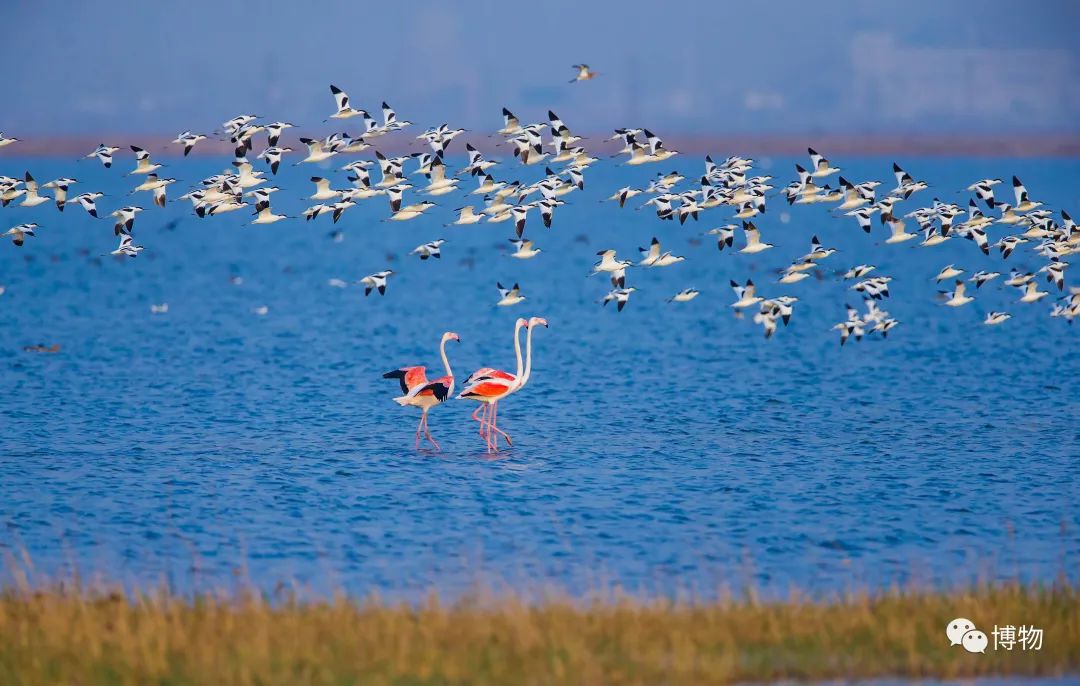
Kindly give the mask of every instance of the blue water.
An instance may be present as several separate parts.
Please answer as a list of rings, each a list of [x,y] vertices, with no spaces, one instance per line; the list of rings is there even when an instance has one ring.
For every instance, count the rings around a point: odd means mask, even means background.
[[[586,192],[572,194],[547,231],[532,214],[526,231],[545,252],[530,262],[504,256],[511,224],[442,227],[462,198],[446,195],[428,218],[385,224],[386,201],[374,198],[344,214],[344,242],[329,241],[330,219],[243,228],[244,212],[199,221],[184,202],[140,215],[134,234],[147,250],[134,261],[96,257],[116,246],[109,220],[93,221],[79,209],[0,209],[4,227],[32,219],[43,226],[22,250],[0,243],[0,474],[0,553],[28,552],[37,574],[92,573],[139,586],[166,582],[184,590],[230,585],[238,576],[266,589],[284,583],[321,592],[334,588],[412,598],[431,587],[452,596],[481,584],[563,588],[575,593],[621,585],[631,590],[666,594],[746,588],[781,594],[792,586],[816,593],[893,584],[944,585],[991,579],[1076,580],[1080,554],[1078,328],[1048,316],[1051,300],[1021,306],[1014,290],[992,282],[964,309],[941,307],[932,278],[949,261],[973,270],[1042,266],[1023,246],[1005,265],[960,238],[933,249],[884,245],[818,205],[786,209],[776,200],[758,224],[776,248],[755,257],[719,252],[702,231],[728,221],[730,210],[715,210],[684,226],[598,200],[627,183],[642,185],[658,170],[602,164],[589,171]],[[431,427],[444,453],[413,451],[416,413],[390,402],[397,389],[381,372],[409,363],[438,368],[437,342],[445,329],[462,335],[450,354],[459,379],[480,365],[513,366],[510,333],[516,316],[545,315],[551,327],[537,332],[531,385],[503,404],[499,420],[516,445],[490,460],[468,417],[473,405],[454,401],[431,412]],[[857,299],[836,276],[778,287],[772,271],[805,252],[812,232],[842,250],[823,264],[834,270],[869,261],[895,279],[884,307],[902,322],[888,337],[840,347],[832,326]],[[967,201],[952,190],[987,176],[1021,175],[1035,197],[1080,214],[1080,162],[1074,160],[910,159],[903,165],[935,186],[919,198]],[[632,256],[655,235],[688,260],[670,268],[632,271],[628,281],[640,288],[622,314],[597,304],[609,285],[585,275],[602,247]],[[799,296],[791,325],[766,342],[751,320],[732,318],[728,280],[752,277],[767,295]],[[105,190],[104,213],[127,201],[126,159],[110,172],[86,163],[0,159],[0,173],[79,176],[82,190]],[[282,168],[274,209],[296,215],[306,204],[311,169]],[[384,298],[327,286],[328,278],[354,279],[389,266],[399,271]],[[889,159],[835,159],[849,178],[891,180]],[[185,187],[227,164],[206,158],[168,161]],[[514,308],[495,308],[495,281],[520,282],[529,300]],[[436,237],[447,238],[443,260],[420,263],[406,251]],[[758,168],[788,182],[792,160],[763,160]],[[989,309],[1010,310],[1015,319],[993,329],[979,323]],[[688,285],[703,291],[691,304],[667,305],[664,299]],[[23,352],[24,344],[61,344],[56,355]],[[696,177],[701,159],[688,157],[671,166]],[[163,302],[170,312],[153,316],[149,305]],[[529,181],[543,171],[512,169]]]

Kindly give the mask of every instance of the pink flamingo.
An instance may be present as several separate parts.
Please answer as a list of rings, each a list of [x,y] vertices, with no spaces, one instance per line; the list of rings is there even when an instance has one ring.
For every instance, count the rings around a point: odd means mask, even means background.
[[[492,431],[504,437],[508,445],[512,445],[509,436],[496,427],[498,401],[522,389],[527,383],[531,375],[532,359],[532,335],[536,326],[541,325],[547,328],[549,323],[542,317],[533,317],[528,320],[526,327],[528,329],[526,341],[526,349],[524,373],[519,373],[509,389],[490,405],[490,411],[487,417],[488,421],[489,435]],[[493,444],[492,448],[497,452],[497,437],[492,437]]]
[[[477,371],[466,381],[465,388],[458,397],[474,399],[482,403],[472,415],[475,420],[477,412],[482,411],[480,434],[485,437],[489,452],[497,452],[498,436],[502,436],[509,446],[513,443],[508,435],[497,427],[497,417],[498,401],[518,391],[526,385],[531,375],[532,334],[537,325],[548,326],[547,320],[535,316],[522,325],[520,319],[515,329],[515,349],[518,354],[518,367],[516,376],[486,368]],[[528,329],[526,344],[526,359],[523,372],[521,364],[519,331],[522,326]]]
[[[399,379],[403,395],[394,399],[399,405],[419,407],[422,411],[416,434],[415,448],[419,448],[421,432],[437,451],[441,449],[430,433],[427,420],[429,409],[443,402],[452,395],[454,387],[454,378],[446,352],[446,343],[451,340],[460,342],[460,337],[455,332],[444,332],[440,342],[440,355],[446,371],[446,375],[430,381],[426,380],[425,366],[405,367],[385,373],[382,377]]]
[[[483,367],[470,374],[463,384],[465,390],[457,398],[469,397],[476,400],[480,403],[470,417],[480,423],[479,432],[487,444],[489,451],[493,450],[491,443],[491,432],[489,428],[488,417],[489,410],[510,384],[523,374],[523,363],[519,333],[522,328],[527,327],[528,323],[523,317],[515,321],[514,334],[514,347],[516,359],[516,373],[514,374],[490,367]],[[508,435],[495,428],[511,445]]]

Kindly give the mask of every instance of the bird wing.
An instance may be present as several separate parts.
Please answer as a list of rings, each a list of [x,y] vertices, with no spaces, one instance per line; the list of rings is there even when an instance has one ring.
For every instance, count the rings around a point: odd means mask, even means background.
[[[748,223],[744,225],[744,231],[746,235],[747,247],[756,245],[760,243],[760,232],[753,223]]]
[[[347,108],[349,103],[349,97],[345,92],[331,84],[330,88],[335,100],[339,112]]]
[[[425,366],[414,366],[412,367],[406,367],[384,373],[383,378],[392,379],[398,379],[403,393],[409,394],[412,389],[427,383]]]

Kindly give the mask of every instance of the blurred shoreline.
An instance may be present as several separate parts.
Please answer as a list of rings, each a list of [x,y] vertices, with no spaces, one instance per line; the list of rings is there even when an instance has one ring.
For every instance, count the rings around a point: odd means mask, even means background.
[[[848,135],[808,133],[777,135],[683,136],[664,136],[665,146],[682,154],[712,155],[718,159],[732,154],[747,155],[805,155],[807,146],[814,147],[827,156],[952,156],[1016,158],[1023,157],[1080,157],[1080,134],[1032,134],[1028,135],[992,134],[967,135],[937,134]],[[123,134],[108,133],[92,136],[67,136],[43,138],[28,134],[19,142],[0,149],[0,158],[29,157],[82,157],[102,142],[123,147],[135,144],[153,153],[178,155],[179,147],[170,135],[129,133]],[[414,138],[423,128],[414,126],[403,133],[372,139],[372,148],[361,155],[377,150],[392,154],[429,150],[424,143]],[[471,132],[462,138],[487,155],[510,156],[510,150],[501,139],[476,132]],[[613,154],[622,147],[620,143],[606,140],[611,133],[586,135],[581,144],[591,153]],[[232,155],[232,146],[227,141],[210,139],[202,142],[191,151],[192,156]],[[282,138],[282,144],[293,148],[293,157],[304,150],[297,137]],[[320,125],[318,134],[304,131],[305,135],[325,135],[331,131]],[[463,154],[464,143],[450,147],[452,153]],[[260,135],[254,149],[255,155],[262,149],[264,141]]]

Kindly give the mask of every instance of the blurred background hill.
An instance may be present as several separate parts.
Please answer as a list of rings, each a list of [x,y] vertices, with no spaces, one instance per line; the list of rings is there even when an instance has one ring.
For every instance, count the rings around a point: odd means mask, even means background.
[[[335,82],[350,93],[355,104],[376,112],[384,99],[416,124],[450,123],[480,130],[494,130],[504,105],[530,120],[540,120],[551,107],[581,131],[604,131],[616,126],[645,125],[671,136],[749,135],[1080,134],[1080,49],[1076,38],[1080,4],[1062,1],[1021,3],[993,0],[978,3],[933,1],[812,3],[790,0],[755,3],[665,1],[508,3],[485,0],[470,2],[347,3],[316,0],[301,3],[123,2],[12,3],[5,9],[0,54],[6,67],[0,129],[13,135],[95,136],[100,133],[171,134],[186,129],[209,130],[241,111],[318,127],[333,107],[327,85]],[[576,62],[586,62],[601,74],[594,82],[568,84]]]

